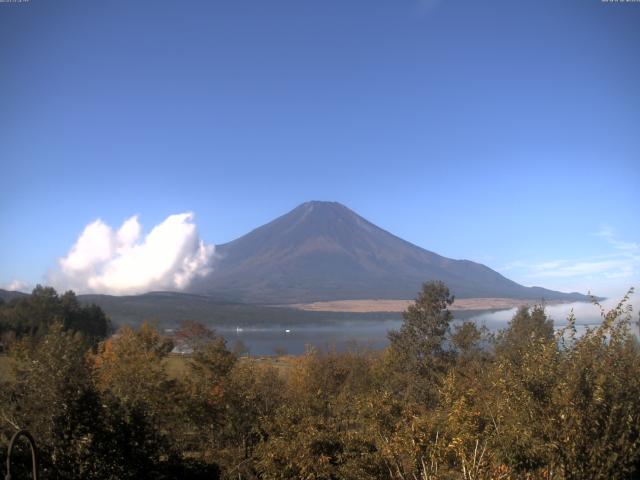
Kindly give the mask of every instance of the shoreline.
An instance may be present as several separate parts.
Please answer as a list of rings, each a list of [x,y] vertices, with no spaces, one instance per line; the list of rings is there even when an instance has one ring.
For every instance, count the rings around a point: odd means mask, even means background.
[[[324,301],[283,305],[277,306],[306,311],[325,312],[368,313],[381,312],[403,312],[415,300],[395,299],[354,299],[351,300]],[[481,310],[499,310],[515,308],[525,305],[534,305],[539,304],[541,300],[527,299],[489,298],[461,298],[454,301],[449,310],[454,311]],[[571,302],[556,301],[554,302],[546,302],[546,305],[553,305]]]

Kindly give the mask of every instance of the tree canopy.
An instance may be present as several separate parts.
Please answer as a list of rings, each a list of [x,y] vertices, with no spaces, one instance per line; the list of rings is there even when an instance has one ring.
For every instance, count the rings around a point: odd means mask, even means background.
[[[37,285],[30,295],[14,298],[4,304],[0,304],[0,333],[4,343],[9,343],[13,339],[25,337],[39,338],[45,335],[54,324],[60,324],[63,329],[82,333],[92,341],[97,341],[106,337],[111,332],[111,323],[101,308],[94,304],[82,305],[73,291],[67,291],[63,295],[59,295],[54,288]]]

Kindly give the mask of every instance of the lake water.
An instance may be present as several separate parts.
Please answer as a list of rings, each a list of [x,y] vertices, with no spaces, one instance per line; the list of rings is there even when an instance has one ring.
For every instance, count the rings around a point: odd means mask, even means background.
[[[272,355],[277,351],[296,355],[304,353],[310,345],[321,350],[334,349],[341,351],[357,346],[361,348],[382,349],[388,344],[387,331],[395,329],[399,329],[403,320],[397,317],[386,320],[360,320],[289,325],[283,324],[255,327],[245,326],[241,329],[220,328],[216,330],[227,339],[229,349],[238,341],[242,341],[252,355]],[[568,314],[573,308],[579,331],[590,326],[597,326],[601,320],[599,309],[590,303],[578,302],[569,304],[553,305],[547,307],[547,312],[554,321],[555,326],[559,328],[565,325]],[[473,320],[479,325],[484,325],[494,332],[505,327],[516,311],[515,309],[481,312],[454,312],[454,317]],[[618,301],[602,301],[604,308],[612,308]],[[640,302],[635,302],[633,320],[637,320]],[[634,325],[634,333],[638,333],[637,325]]]

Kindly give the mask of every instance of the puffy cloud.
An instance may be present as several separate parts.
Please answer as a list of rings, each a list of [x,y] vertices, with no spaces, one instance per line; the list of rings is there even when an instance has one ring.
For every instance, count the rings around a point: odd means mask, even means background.
[[[194,277],[205,275],[210,272],[214,251],[214,245],[205,245],[199,237],[192,213],[183,213],[170,216],[144,236],[137,216],[129,217],[117,231],[99,219],[87,225],[67,255],[59,260],[60,270],[53,275],[53,283],[82,292],[93,292],[117,294],[133,294],[156,290],[180,290],[186,288]]]

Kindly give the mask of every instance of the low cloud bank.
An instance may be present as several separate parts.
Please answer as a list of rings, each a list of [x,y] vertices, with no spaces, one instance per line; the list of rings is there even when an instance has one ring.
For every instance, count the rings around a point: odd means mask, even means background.
[[[612,226],[604,225],[592,236],[599,237],[605,241],[600,255],[582,258],[557,259],[538,263],[531,263],[524,261],[514,261],[501,268],[502,272],[509,272],[524,285],[544,285],[545,287],[565,291],[578,291],[583,293],[590,291],[596,295],[609,296],[621,298],[630,286],[640,287],[640,243],[632,241],[626,241],[619,238]]]
[[[187,287],[194,278],[209,273],[214,253],[214,245],[205,245],[199,237],[192,213],[188,212],[170,216],[144,236],[137,216],[129,217],[117,231],[99,219],[87,225],[67,255],[59,260],[59,270],[52,274],[51,283],[64,288],[71,288],[81,293],[136,294],[156,290],[181,290]]]

